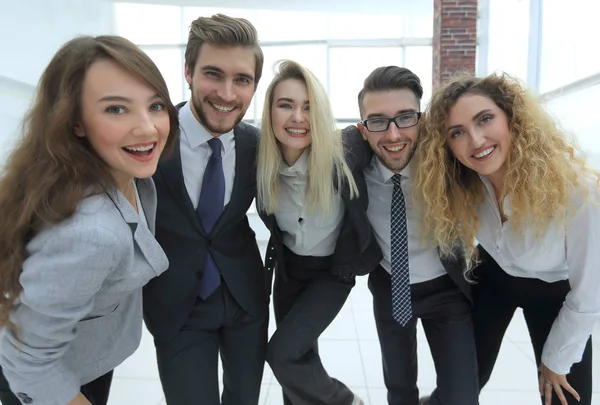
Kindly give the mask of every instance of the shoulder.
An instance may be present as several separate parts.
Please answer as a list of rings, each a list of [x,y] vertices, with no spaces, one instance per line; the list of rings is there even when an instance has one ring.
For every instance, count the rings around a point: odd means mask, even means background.
[[[246,123],[242,121],[235,127],[234,131],[237,132],[257,137],[259,136],[259,132],[258,128],[250,124]]]
[[[108,246],[117,248],[127,243],[132,236],[132,232],[114,203],[108,195],[103,193],[88,196],[82,200],[73,215],[57,224],[46,227],[33,238],[32,242],[36,241],[45,245],[63,244],[74,245],[87,245]]]

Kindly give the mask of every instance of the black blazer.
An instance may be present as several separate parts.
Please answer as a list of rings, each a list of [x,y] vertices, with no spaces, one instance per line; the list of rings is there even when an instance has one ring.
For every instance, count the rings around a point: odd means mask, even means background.
[[[342,131],[342,135],[345,149],[352,151],[356,162],[354,170],[359,170],[362,172],[370,162],[374,154],[367,141],[365,141],[356,126],[352,125],[347,127]],[[447,273],[469,300],[472,304],[471,284],[467,280],[464,275],[466,268],[466,263],[464,255],[464,251],[461,246],[457,246],[454,250],[454,257],[440,256],[440,259]],[[366,183],[364,187],[366,191]],[[362,179],[364,182],[364,175]]]
[[[211,232],[207,234],[201,225],[187,192],[183,178],[179,143],[170,159],[160,163],[154,177],[158,199],[156,226],[156,238],[167,255],[170,264],[168,270],[144,286],[144,317],[147,327],[157,341],[167,340],[178,332],[188,317],[196,300],[207,257],[211,253],[229,290],[241,307],[252,316],[260,316],[268,304],[269,297],[265,287],[265,274],[254,231],[250,227],[246,214],[256,194],[256,172],[255,163],[258,138],[258,129],[241,122],[234,130],[236,161],[234,183],[230,200]]]
[[[344,147],[345,159],[351,170],[359,192],[359,196],[351,199],[348,185],[344,184],[341,192],[341,196],[345,204],[345,213],[340,233],[337,240],[333,256],[333,262],[332,273],[343,279],[349,279],[357,275],[364,275],[374,270],[382,259],[382,252],[375,238],[370,224],[366,215],[366,211],[368,204],[368,196],[362,168],[368,163],[368,155],[360,149],[356,151]],[[265,260],[265,266],[267,271],[271,272],[276,269],[285,276],[282,235],[274,215],[259,212],[264,223],[271,233],[270,239]]]

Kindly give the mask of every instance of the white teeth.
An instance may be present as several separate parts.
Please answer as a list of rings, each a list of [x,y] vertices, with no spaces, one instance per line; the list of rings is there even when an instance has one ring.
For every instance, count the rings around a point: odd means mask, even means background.
[[[211,103],[212,106],[219,111],[224,112],[229,112],[233,110],[233,107],[229,107],[218,105]]]
[[[487,156],[493,151],[495,147],[491,147],[487,149],[473,156],[476,158],[482,158]]]
[[[293,134],[297,134],[298,135],[307,133],[307,130],[305,129],[296,129],[288,128],[287,131]]]
[[[150,150],[153,149],[154,145],[155,144],[149,144],[151,145],[142,146],[130,147],[132,146],[127,146],[124,148],[131,151],[140,152],[145,152]]]
[[[404,149],[406,145],[407,144],[402,144],[404,145],[396,146],[386,146],[385,148],[391,152],[398,152]]]

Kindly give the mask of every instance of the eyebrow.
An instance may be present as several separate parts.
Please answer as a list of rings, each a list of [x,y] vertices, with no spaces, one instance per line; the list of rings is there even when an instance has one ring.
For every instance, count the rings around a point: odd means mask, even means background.
[[[482,110],[473,116],[472,121],[475,121],[480,117],[486,113],[488,113],[492,111],[489,109],[485,109],[483,110]],[[460,124],[456,124],[458,125],[455,125],[448,127],[447,131],[448,131],[462,127],[462,125]]]
[[[367,115],[367,119],[384,117],[386,116],[382,113],[372,113]],[[416,110],[414,109],[406,109],[397,111],[394,116],[397,116],[405,113],[416,112]]]
[[[205,65],[200,68],[203,71],[213,71],[217,72],[221,74],[225,74],[225,72],[220,68],[216,66],[212,65]],[[237,73],[236,75],[239,77],[243,77],[249,79],[250,81],[254,81],[255,79],[253,75],[246,73]]]
[[[280,102],[283,101],[291,103],[295,103],[295,100],[292,99],[287,97],[280,97],[280,98],[276,100],[276,102]],[[309,100],[305,100],[304,103],[305,104],[309,104]]]
[[[108,95],[99,99],[98,101],[103,102],[119,102],[132,103],[133,101],[132,99],[127,97],[115,95]],[[148,102],[156,99],[162,99],[157,92],[156,94],[155,94],[148,98]]]

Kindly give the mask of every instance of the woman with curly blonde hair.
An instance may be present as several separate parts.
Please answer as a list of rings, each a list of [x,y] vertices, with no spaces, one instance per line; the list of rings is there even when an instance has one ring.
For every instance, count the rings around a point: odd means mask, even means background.
[[[539,391],[546,403],[590,404],[592,389],[592,348],[590,336],[600,315],[600,275],[595,266],[600,260],[600,207],[597,203],[598,191],[598,175],[586,167],[574,144],[533,96],[516,80],[506,75],[493,75],[482,78],[465,75],[452,79],[434,94],[427,114],[426,127],[419,150],[416,179],[423,205],[425,235],[433,238],[443,252],[448,254],[455,243],[464,243],[473,272],[467,275],[474,280],[474,320],[480,383],[482,388],[490,377],[504,334],[517,307],[522,307],[539,369]]]

